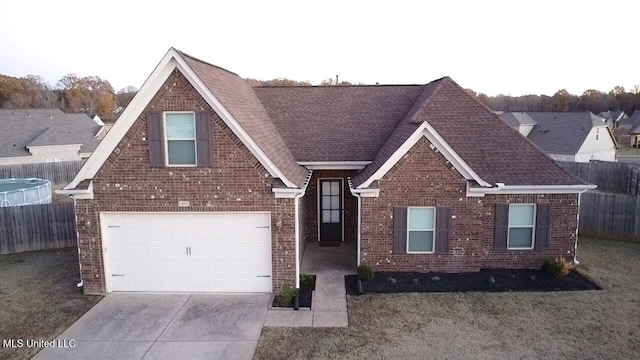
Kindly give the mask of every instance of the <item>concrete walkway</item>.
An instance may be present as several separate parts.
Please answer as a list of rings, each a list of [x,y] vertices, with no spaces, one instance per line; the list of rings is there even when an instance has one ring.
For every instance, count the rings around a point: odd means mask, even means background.
[[[312,297],[312,308],[295,311],[290,309],[269,309],[264,326],[279,327],[348,327],[348,316],[344,275],[355,273],[355,249],[354,244],[345,243],[338,248],[320,248],[317,243],[311,243],[306,245],[302,266],[302,273],[316,274],[316,288]]]

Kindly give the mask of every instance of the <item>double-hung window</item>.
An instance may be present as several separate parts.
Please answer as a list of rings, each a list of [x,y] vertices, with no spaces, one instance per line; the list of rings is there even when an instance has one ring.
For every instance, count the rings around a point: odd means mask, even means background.
[[[407,253],[433,253],[435,250],[435,239],[436,207],[409,207],[407,210]]]
[[[508,226],[507,249],[534,249],[534,244],[536,221],[536,204],[509,204]]]
[[[197,164],[196,145],[196,133],[195,114],[192,112],[165,112],[164,117],[166,160],[168,166],[194,166]]]

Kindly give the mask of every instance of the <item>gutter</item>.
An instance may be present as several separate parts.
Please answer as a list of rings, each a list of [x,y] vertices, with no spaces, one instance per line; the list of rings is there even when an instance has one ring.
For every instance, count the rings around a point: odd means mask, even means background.
[[[494,187],[488,188],[471,187],[467,183],[467,196],[483,196],[486,194],[546,194],[577,193],[581,193],[588,190],[592,190],[597,188],[597,186],[592,184],[586,185],[510,185],[506,185],[503,183],[496,183]]]

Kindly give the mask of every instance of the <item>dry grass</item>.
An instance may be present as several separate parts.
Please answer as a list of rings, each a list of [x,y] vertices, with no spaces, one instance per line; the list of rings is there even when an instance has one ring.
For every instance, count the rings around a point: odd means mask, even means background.
[[[536,293],[475,293],[370,295],[348,298],[350,327],[346,328],[323,329],[313,328],[264,328],[254,359],[463,359],[467,358],[480,359],[637,359],[640,350],[640,244],[582,238],[579,250],[580,265],[578,269],[597,281],[605,290],[599,291]]]
[[[75,248],[48,250],[7,255],[0,255],[0,339],[35,339],[52,340],[100,300],[99,296],[84,296],[75,284],[79,281],[78,256]],[[39,349],[20,348],[16,349],[4,348],[0,342],[0,359],[31,359]]]

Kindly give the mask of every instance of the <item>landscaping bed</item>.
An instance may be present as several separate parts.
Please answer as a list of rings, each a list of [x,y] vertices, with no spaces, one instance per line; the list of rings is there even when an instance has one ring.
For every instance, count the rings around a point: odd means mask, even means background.
[[[453,274],[447,273],[384,272],[376,272],[372,280],[362,282],[363,293],[396,293],[419,292],[468,292],[473,291],[496,292],[525,291],[556,291],[579,290],[601,290],[598,285],[590,281],[574,270],[564,277],[549,276],[540,270],[532,269],[484,269],[478,272]],[[357,275],[350,275],[344,278],[348,295],[358,295]]]
[[[315,275],[310,275],[302,274],[300,279],[299,302],[298,304],[300,308],[310,308],[312,300],[312,294],[315,289],[316,277]],[[276,295],[273,300],[272,307],[293,308],[295,298],[290,301],[284,299],[282,295]]]

